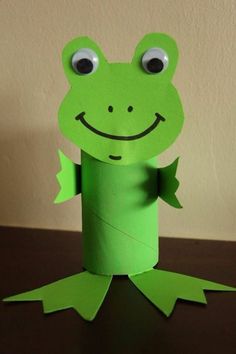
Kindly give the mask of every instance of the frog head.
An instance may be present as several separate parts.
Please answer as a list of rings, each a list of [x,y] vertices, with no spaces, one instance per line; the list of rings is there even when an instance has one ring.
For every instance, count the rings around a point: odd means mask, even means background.
[[[171,81],[177,64],[178,52],[175,41],[164,33],[152,33],[145,36],[137,46],[131,63],[108,63],[101,50],[96,43],[87,37],[76,38],[67,44],[63,51],[63,63],[65,72],[71,87],[64,99],[59,110],[59,125],[62,132],[71,142],[93,157],[104,162],[117,165],[126,165],[149,159],[159,154],[168,148],[174,141],[180,132],[183,124],[184,116],[181,103],[177,92]]]

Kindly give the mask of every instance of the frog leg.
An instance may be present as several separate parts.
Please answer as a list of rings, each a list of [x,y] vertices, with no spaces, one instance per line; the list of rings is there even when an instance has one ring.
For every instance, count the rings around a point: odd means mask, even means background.
[[[87,271],[86,271],[57,281],[33,290],[3,299],[4,302],[21,301],[36,301],[41,300],[43,303],[43,309],[44,313],[49,313],[70,308],[74,308],[85,320],[92,321],[95,317],[104,300],[112,279],[112,276],[106,276],[93,274]]]
[[[223,291],[236,291],[236,288],[231,287],[202,279],[157,269],[152,269],[152,270],[136,275],[129,275],[130,279],[139,290],[156,306],[168,317],[169,317],[173,310],[176,302],[178,298],[205,304],[207,303],[204,290]]]

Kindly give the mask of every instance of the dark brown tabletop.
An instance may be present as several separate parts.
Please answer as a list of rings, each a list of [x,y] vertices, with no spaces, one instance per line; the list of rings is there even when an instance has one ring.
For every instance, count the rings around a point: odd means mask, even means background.
[[[95,320],[90,323],[84,320],[72,309],[58,312],[48,315],[43,315],[41,302],[33,302],[0,304],[0,354],[101,354],[161,354],[236,354],[236,293],[207,292],[208,305],[178,301],[173,315],[168,319],[142,295],[126,277],[115,277],[104,302]],[[0,298],[28,290],[82,271],[81,256],[81,233],[62,231],[49,231],[1,227],[0,232]],[[195,276],[230,285],[236,285],[236,242],[206,241],[166,238],[160,238],[160,257],[159,268]]]

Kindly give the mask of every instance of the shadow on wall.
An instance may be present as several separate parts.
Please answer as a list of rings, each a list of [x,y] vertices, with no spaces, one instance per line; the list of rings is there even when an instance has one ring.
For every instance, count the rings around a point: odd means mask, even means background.
[[[37,122],[33,121],[26,110],[22,109],[23,103],[13,97],[7,97],[7,99],[0,99],[1,124],[0,146],[1,156],[0,181],[0,224],[5,225],[11,225],[32,226],[43,225],[45,214],[50,207],[52,207],[53,201],[59,189],[55,176],[60,167],[57,152],[57,141],[60,133],[57,129],[57,116],[54,122],[48,124],[49,129],[44,128]]]

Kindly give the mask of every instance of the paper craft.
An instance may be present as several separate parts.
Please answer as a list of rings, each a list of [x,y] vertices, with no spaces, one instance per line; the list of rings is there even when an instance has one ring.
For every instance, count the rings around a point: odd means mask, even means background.
[[[5,299],[5,301],[36,301],[41,300],[43,303],[43,307],[44,313],[50,313],[55,311],[73,308],[86,320],[93,320],[105,297],[110,285],[112,278],[111,276],[105,276],[93,274],[85,271],[85,272],[71,276],[42,287]]]
[[[155,269],[133,276],[129,276],[130,279],[141,292],[156,306],[167,316],[171,314],[174,308],[177,299],[187,300],[205,304],[207,303],[204,292],[204,290],[219,291],[235,291],[235,288],[212,282],[202,279],[192,277],[181,274]]]
[[[86,320],[93,320],[107,293],[113,275],[128,275],[133,284],[156,306],[166,315],[170,315],[178,298],[206,303],[204,290],[235,291],[235,288],[192,277],[153,268],[158,262],[158,202],[160,198],[177,209],[182,207],[176,195],[179,183],[175,176],[178,163],[178,159],[165,168],[157,168],[157,156],[173,143],[181,131],[184,119],[183,109],[177,92],[171,81],[177,64],[178,52],[175,40],[164,34],[151,33],[145,36],[138,45],[131,63],[108,63],[97,44],[87,37],[78,38],[67,44],[63,52],[63,65],[71,88],[62,103],[59,112],[59,124],[62,134],[82,150],[81,158],[82,166],[75,164],[59,150],[61,169],[57,176],[61,188],[54,202],[61,203],[81,193],[82,197],[83,241],[83,265],[86,271],[27,292],[7,298],[4,301],[29,301],[42,300],[45,312],[51,312],[72,307]]]

